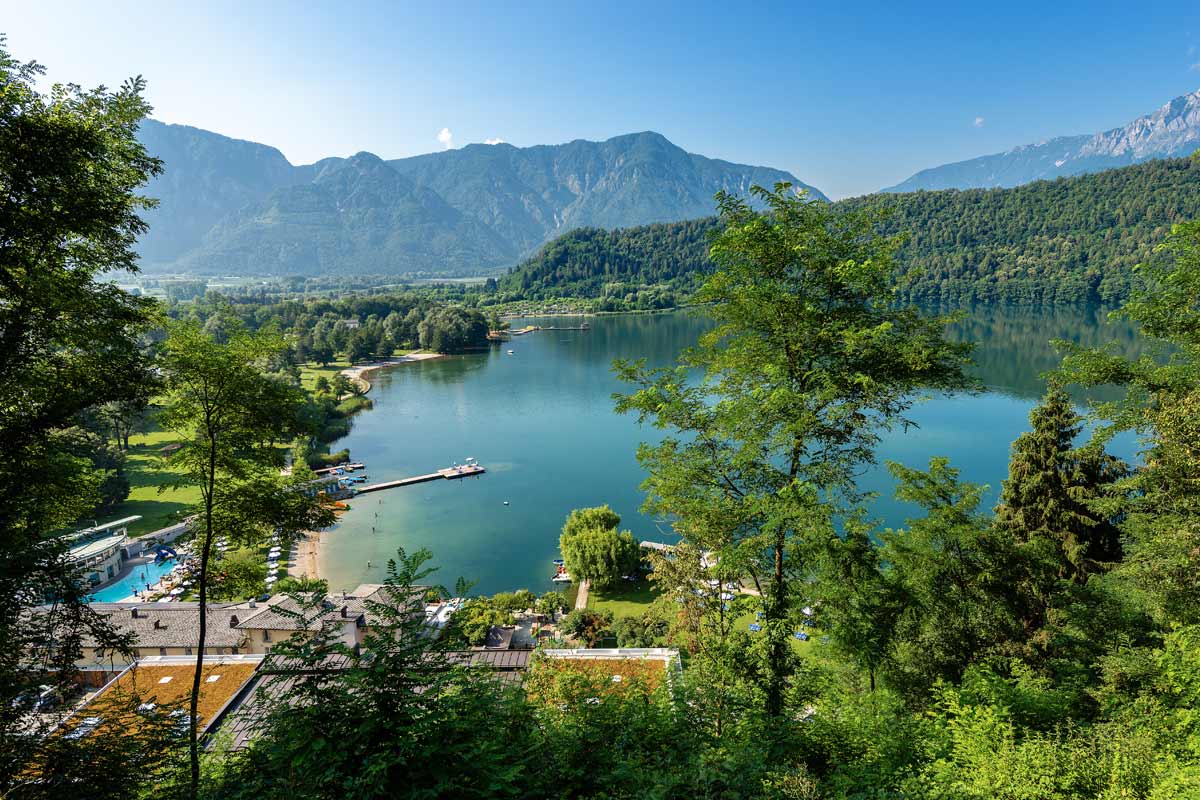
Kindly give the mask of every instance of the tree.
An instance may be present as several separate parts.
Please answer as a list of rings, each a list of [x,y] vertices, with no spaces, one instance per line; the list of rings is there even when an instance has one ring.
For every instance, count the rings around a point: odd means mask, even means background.
[[[486,320],[481,312],[457,306],[442,306],[428,313],[418,326],[420,347],[442,353],[459,353],[471,348],[486,345],[488,329]]]
[[[567,614],[559,624],[559,628],[565,633],[582,639],[588,647],[593,647],[609,633],[609,629],[613,622],[613,615],[611,611],[598,612],[588,609],[574,609]]]
[[[159,747],[151,760],[138,742],[102,730],[92,743],[51,737],[45,721],[16,702],[20,694],[41,684],[72,687],[83,635],[119,651],[130,643],[87,606],[85,589],[65,558],[66,542],[46,535],[91,512],[98,502],[102,476],[88,458],[78,455],[70,430],[87,408],[149,396],[154,376],[137,337],[149,328],[152,303],[121,290],[105,273],[138,270],[133,244],[147,228],[138,214],[152,203],[135,192],[162,167],[136,139],[137,126],[148,112],[141,78],[128,81],[115,91],[58,84],[42,95],[35,89],[43,68],[11,59],[0,37],[0,264],[0,515],[0,794],[55,797],[78,791],[81,767],[90,752],[107,767],[90,787],[96,797],[128,796],[160,775],[166,748]],[[50,614],[32,612],[48,596],[56,599]],[[32,773],[40,777],[36,786],[27,780]]]
[[[1117,576],[1154,600],[1156,614],[1177,624],[1200,623],[1200,597],[1195,590],[1195,575],[1200,572],[1200,492],[1194,480],[1200,461],[1200,415],[1200,306],[1200,224],[1199,220],[1175,226],[1157,250],[1163,256],[1137,266],[1144,287],[1116,314],[1137,324],[1150,346],[1147,355],[1133,361],[1106,349],[1088,349],[1065,342],[1058,343],[1065,352],[1062,374],[1069,381],[1086,386],[1116,385],[1124,390],[1119,400],[1093,405],[1092,416],[1103,422],[1094,437],[1098,446],[1120,431],[1137,431],[1147,442],[1140,459],[1145,464],[1116,485],[1117,497],[1104,512],[1125,514],[1126,558]]]
[[[816,587],[819,608],[818,623],[828,634],[830,641],[842,654],[847,655],[867,673],[869,690],[875,692],[877,674],[890,656],[898,617],[905,608],[907,599],[890,571],[884,569],[877,544],[872,540],[868,526],[858,519],[849,519],[841,537],[832,537],[819,563]]]
[[[828,537],[833,513],[854,506],[861,498],[854,483],[862,466],[872,462],[881,431],[911,422],[905,416],[918,389],[955,390],[971,386],[963,371],[968,348],[946,342],[943,318],[926,317],[910,306],[897,306],[890,287],[894,241],[873,234],[878,214],[835,214],[827,204],[809,201],[781,183],[772,192],[755,186],[751,194],[767,211],[757,213],[748,202],[723,193],[717,196],[723,230],[714,238],[710,254],[717,268],[695,297],[718,324],[670,370],[648,370],[641,364],[617,363],[618,375],[637,390],[616,400],[618,408],[669,432],[660,444],[641,446],[638,457],[646,470],[647,511],[676,520],[675,528],[686,540],[725,559],[740,553],[764,597],[765,707],[770,717],[782,718],[792,660],[789,623],[796,579],[808,573],[803,554],[815,537]]]
[[[1121,559],[1120,531],[1116,519],[1097,512],[1095,504],[1105,499],[1106,491],[1129,473],[1123,463],[1095,448],[1075,449],[1074,442],[1081,428],[1081,418],[1075,413],[1066,392],[1053,386],[1030,415],[1032,431],[1022,434],[1013,444],[1008,479],[1004,481],[999,505],[996,509],[996,525],[1018,543],[1027,544],[1042,539],[1055,551],[1058,576],[1083,584],[1089,575],[1109,568]]]
[[[486,641],[489,630],[494,626],[502,626],[512,624],[514,620],[510,611],[500,608],[489,598],[473,598],[465,603],[451,618],[448,635],[471,646],[480,646]]]
[[[384,589],[367,606],[374,621],[360,651],[341,643],[337,626],[325,627],[314,638],[276,644],[271,656],[288,669],[272,679],[280,689],[287,687],[289,702],[275,704],[263,722],[263,731],[247,757],[230,757],[205,794],[223,800],[249,800],[267,797],[311,798],[524,797],[549,796],[553,770],[548,776],[533,708],[523,702],[520,695],[484,669],[466,669],[451,651],[461,646],[455,638],[431,636],[422,605],[429,552],[401,553],[390,564]],[[318,594],[300,616],[306,619],[319,619],[323,597]]]
[[[567,608],[567,601],[566,597],[562,592],[554,591],[548,591],[538,598],[535,605],[535,612],[552,619],[558,612]]]
[[[347,359],[352,363],[369,359],[372,355],[373,349],[369,338],[366,331],[360,328],[350,336],[347,347]]]
[[[206,637],[210,569],[214,540],[223,536],[238,544],[260,542],[273,532],[284,537],[296,537],[300,532],[328,526],[333,520],[332,512],[318,500],[290,485],[279,475],[283,452],[274,442],[300,434],[296,420],[281,412],[291,409],[298,413],[303,399],[298,388],[267,373],[266,366],[286,347],[281,339],[268,333],[251,334],[232,326],[221,343],[215,340],[194,323],[176,323],[163,346],[162,366],[165,378],[165,403],[159,419],[164,428],[176,434],[181,445],[167,460],[184,482],[199,487],[201,499],[197,512],[196,543],[200,563],[197,578],[199,629],[190,706],[189,740],[191,764],[191,795],[195,798],[199,783],[199,757],[196,723]]]
[[[327,337],[318,338],[314,335],[313,343],[310,354],[314,361],[321,364],[321,366],[326,366],[334,360],[335,352]]]
[[[887,661],[890,683],[916,703],[924,702],[937,680],[957,682],[969,666],[984,659],[995,644],[1020,638],[1021,628],[1016,614],[1015,585],[1019,573],[1019,554],[978,510],[983,487],[961,482],[958,473],[944,458],[933,458],[925,472],[889,462],[888,467],[897,481],[896,498],[924,509],[925,515],[908,521],[907,530],[883,532],[880,562],[888,565],[888,581],[904,600],[893,617]]]
[[[588,580],[600,587],[610,586],[626,575],[636,572],[640,561],[640,546],[629,531],[617,533],[620,517],[606,505],[600,507],[577,509],[569,514],[560,536],[560,549],[567,569],[576,581]]]
[[[147,413],[148,403],[145,398],[135,398],[130,400],[111,402],[104,405],[101,410],[104,417],[110,423],[117,446],[124,450],[129,450],[129,438],[135,431],[144,430],[147,423]]]
[[[256,548],[246,547],[222,555],[219,561],[214,566],[220,571],[209,580],[213,599],[232,600],[240,600],[259,595],[263,590],[268,571],[263,558]]]

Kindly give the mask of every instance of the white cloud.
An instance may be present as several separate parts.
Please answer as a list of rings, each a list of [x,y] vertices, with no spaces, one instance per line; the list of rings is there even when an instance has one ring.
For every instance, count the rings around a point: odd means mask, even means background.
[[[1196,62],[1191,65],[1190,68],[1191,71],[1196,71],[1200,72],[1200,62]]]
[[[445,127],[437,133],[437,141],[446,149],[452,149],[454,146],[453,139],[453,135],[449,128]]]
[[[985,118],[981,116],[974,117],[973,126],[977,128],[982,128],[985,123]]]
[[[482,142],[486,145],[494,145],[506,143],[505,140],[498,138],[490,138],[486,139]]]

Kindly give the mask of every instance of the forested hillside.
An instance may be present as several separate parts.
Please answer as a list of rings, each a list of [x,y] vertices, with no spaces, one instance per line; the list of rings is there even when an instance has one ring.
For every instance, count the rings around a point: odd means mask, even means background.
[[[1127,298],[1135,277],[1132,266],[1155,257],[1153,250],[1174,223],[1200,216],[1200,160],[1158,160],[1090,175],[1040,182],[1009,189],[921,192],[853,198],[834,205],[848,211],[879,205],[891,213],[880,226],[881,233],[905,236],[896,253],[899,292],[903,298],[925,302],[996,302],[1040,305],[1086,302],[1117,303]],[[579,230],[553,241],[498,282],[502,291],[538,298],[574,295],[596,297],[616,304],[653,285],[661,293],[685,293],[694,288],[696,275],[708,269],[707,236],[716,223],[710,219],[609,231]]]

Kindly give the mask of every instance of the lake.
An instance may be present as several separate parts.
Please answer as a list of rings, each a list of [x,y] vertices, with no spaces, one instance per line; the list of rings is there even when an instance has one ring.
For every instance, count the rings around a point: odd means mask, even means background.
[[[642,472],[635,455],[638,443],[657,433],[613,412],[612,394],[623,389],[610,370],[614,358],[646,358],[650,365],[667,365],[710,324],[701,316],[681,313],[592,317],[588,331],[545,330],[524,335],[484,353],[413,363],[373,374],[371,395],[375,408],[356,416],[351,434],[334,447],[349,447],[354,460],[365,462],[371,483],[428,473],[474,456],[488,469],[484,476],[426,483],[360,496],[336,526],[323,534],[319,569],[334,591],[385,579],[385,563],[398,547],[431,549],[438,571],[430,580],[451,586],[459,575],[477,582],[474,592],[487,594],[524,587],[539,593],[550,588],[560,526],[571,509],[609,503],[638,538],[674,542],[668,526],[640,514]],[[878,456],[922,468],[932,456],[947,455],[967,480],[992,486],[985,503],[990,507],[1006,473],[1010,442],[1028,427],[1028,414],[1045,387],[1039,376],[1059,363],[1049,340],[1066,339],[1090,346],[1111,340],[1128,354],[1138,350],[1136,334],[1127,324],[1107,324],[1104,311],[1071,309],[1042,312],[1001,308],[974,309],[950,334],[976,343],[976,371],[989,390],[977,396],[931,397],[912,411],[919,428],[888,433]],[[871,510],[884,526],[901,526],[913,509],[891,498],[892,480],[881,465],[864,478],[866,487],[881,494]],[[578,325],[579,317],[517,320],[512,324]],[[1115,454],[1130,459],[1135,444],[1127,437],[1114,445]]]

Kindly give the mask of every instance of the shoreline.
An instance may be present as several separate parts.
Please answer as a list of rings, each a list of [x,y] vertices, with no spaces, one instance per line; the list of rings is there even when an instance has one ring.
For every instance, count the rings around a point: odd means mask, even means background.
[[[370,391],[371,383],[366,379],[370,373],[392,367],[409,363],[446,358],[447,354],[435,353],[416,352],[402,356],[381,361],[375,361],[364,365],[354,366],[341,370],[339,374],[346,376],[350,380],[362,386],[364,394]]]
[[[319,563],[319,555],[321,531],[307,531],[301,538],[297,539],[294,545],[296,554],[288,569],[289,576],[300,578],[320,578]]]

